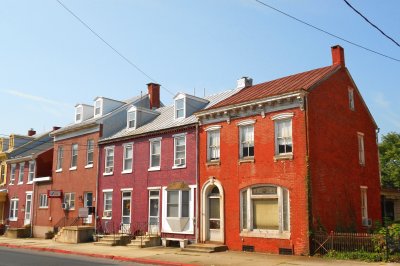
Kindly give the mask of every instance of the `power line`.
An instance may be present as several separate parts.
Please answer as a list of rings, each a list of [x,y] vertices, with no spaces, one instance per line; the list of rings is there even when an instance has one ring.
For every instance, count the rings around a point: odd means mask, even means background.
[[[378,27],[374,24],[360,12],[351,5],[347,0],[343,0],[350,8],[358,14],[372,26],[375,28],[382,34],[387,38],[393,42],[398,46],[400,47],[399,43],[397,42],[392,38],[386,34]]]
[[[378,52],[366,47],[356,43],[343,38],[343,37],[338,36],[311,24],[303,20],[297,18],[274,7],[263,2],[259,0],[254,0],[258,3],[273,10],[282,14],[288,17],[314,29],[324,33],[335,38],[339,39],[352,45],[365,50],[376,54],[385,57],[394,61],[400,62],[400,59],[397,59],[388,55]]]

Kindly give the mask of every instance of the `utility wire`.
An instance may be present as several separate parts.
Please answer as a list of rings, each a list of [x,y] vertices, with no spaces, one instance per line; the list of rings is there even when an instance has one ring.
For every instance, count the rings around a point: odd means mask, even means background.
[[[377,30],[387,38],[391,40],[393,42],[398,46],[400,47],[399,43],[397,42],[392,38],[386,34],[378,27],[374,24],[360,12],[351,5],[347,0],[343,0],[350,8],[358,14],[372,26],[377,29]]]
[[[274,7],[263,2],[259,0],[254,0],[258,3],[273,10],[282,14],[288,17],[312,28],[319,31],[338,39],[339,39],[352,45],[365,50],[376,54],[385,57],[394,61],[400,62],[400,59],[397,59],[388,55],[378,52],[366,47],[356,43],[343,38],[337,35],[331,33],[327,31],[313,25],[303,20],[297,18]]]

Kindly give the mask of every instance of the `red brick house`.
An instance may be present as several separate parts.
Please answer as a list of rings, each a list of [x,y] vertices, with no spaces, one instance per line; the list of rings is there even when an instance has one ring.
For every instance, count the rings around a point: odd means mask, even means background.
[[[157,100],[153,101],[152,109],[133,107],[127,110],[127,119],[125,128],[111,137],[100,140],[99,145],[100,161],[99,182],[98,213],[102,220],[103,227],[107,230],[120,231],[127,230],[132,233],[140,230],[161,236],[164,245],[168,245],[169,240],[180,241],[182,246],[189,242],[196,241],[197,200],[198,196],[197,179],[198,175],[197,160],[198,129],[197,120],[193,113],[205,107],[209,107],[232,94],[236,91],[230,91],[203,98],[181,93],[177,94],[174,98],[174,105],[162,107],[157,104]],[[158,92],[154,95],[159,95],[159,85],[151,83],[148,88]]]
[[[335,45],[332,49],[333,65],[254,85],[251,79],[245,78],[238,81],[239,92],[215,105],[196,114],[200,122],[199,134],[200,220],[200,242],[223,242],[232,250],[251,250],[276,253],[290,250],[295,254],[308,254],[310,244],[309,235],[315,230],[365,232],[373,221],[381,220],[380,191],[377,139],[377,126],[348,70],[345,65],[344,49]]]

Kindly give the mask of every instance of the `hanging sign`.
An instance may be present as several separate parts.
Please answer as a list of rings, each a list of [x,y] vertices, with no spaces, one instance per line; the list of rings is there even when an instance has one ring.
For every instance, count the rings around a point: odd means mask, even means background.
[[[51,198],[61,198],[62,196],[62,190],[48,190],[48,197]]]

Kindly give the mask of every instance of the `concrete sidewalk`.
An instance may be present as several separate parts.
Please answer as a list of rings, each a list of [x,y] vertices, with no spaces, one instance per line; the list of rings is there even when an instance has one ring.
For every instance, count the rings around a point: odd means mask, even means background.
[[[184,252],[177,248],[152,247],[139,249],[130,247],[120,246],[111,247],[103,246],[96,246],[92,243],[72,244],[57,243],[52,240],[47,240],[34,238],[20,239],[13,239],[0,236],[0,246],[4,246],[14,248],[21,248],[61,253],[106,258],[122,261],[129,261],[143,263],[165,265],[264,265],[309,265],[313,266],[332,265],[352,265],[356,266],[361,265],[399,265],[390,263],[369,263],[354,261],[343,261],[331,260],[313,257],[276,255],[257,253],[249,253],[230,251],[215,253],[194,253]]]

